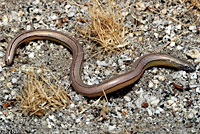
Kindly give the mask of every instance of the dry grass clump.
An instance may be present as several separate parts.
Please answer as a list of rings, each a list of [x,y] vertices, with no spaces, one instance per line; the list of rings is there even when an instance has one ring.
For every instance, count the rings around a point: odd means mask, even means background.
[[[115,50],[120,50],[125,47],[128,43],[126,41],[126,34],[128,33],[128,29],[124,26],[124,22],[125,18],[122,14],[122,10],[120,8],[119,4],[117,4],[112,0],[107,0],[107,1],[104,6],[99,0],[91,0],[92,4],[88,6],[89,13],[90,15],[91,23],[88,23],[88,27],[81,27],[79,30],[82,34],[84,37],[88,38],[88,37],[93,41],[100,45],[102,49],[100,53],[107,53],[105,52],[111,53],[117,51]]]
[[[198,0],[184,0],[184,2],[191,2],[190,7],[195,7],[199,9],[200,11],[200,1]]]
[[[41,69],[33,68],[28,68],[27,71],[23,71],[27,74],[27,78],[28,79],[24,80],[25,85],[23,90],[22,92],[22,96],[18,96],[21,102],[19,106],[23,113],[29,113],[30,115],[34,115],[43,116],[46,112],[50,110],[54,111],[59,109],[60,108],[68,106],[70,103],[70,98],[67,94],[63,86],[56,86],[51,82],[56,82],[54,83],[59,84],[57,79],[56,78],[52,73],[50,70],[42,68]],[[51,75],[52,79],[49,78]]]

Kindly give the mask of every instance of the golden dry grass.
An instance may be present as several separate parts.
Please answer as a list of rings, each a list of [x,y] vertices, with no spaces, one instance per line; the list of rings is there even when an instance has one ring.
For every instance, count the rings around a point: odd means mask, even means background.
[[[107,1],[104,6],[99,0],[91,0],[92,4],[88,4],[88,10],[90,15],[91,23],[88,23],[88,27],[81,27],[79,30],[83,36],[84,37],[89,38],[93,41],[100,45],[102,49],[101,49],[100,53],[112,53],[116,51],[116,50],[120,50],[129,44],[126,41],[126,34],[128,33],[128,29],[124,26],[124,21],[125,17],[122,14],[122,9],[120,9],[119,4],[117,4],[112,0],[107,0]]]
[[[19,106],[22,111],[22,113],[33,115],[43,116],[46,112],[50,110],[54,111],[59,109],[60,108],[68,106],[71,103],[70,98],[67,94],[63,86],[57,86],[53,84],[52,81],[56,82],[57,85],[59,84],[58,81],[51,71],[47,69],[41,68],[39,73],[37,68],[28,68],[28,71],[23,71],[25,72],[27,76],[27,80],[24,80],[24,84],[25,84],[24,88],[22,91],[22,96],[18,96],[20,102]],[[51,77],[52,79],[49,78]]]
[[[188,6],[191,7],[195,7],[200,10],[200,1],[198,0],[184,0],[185,3],[188,2],[192,3]]]

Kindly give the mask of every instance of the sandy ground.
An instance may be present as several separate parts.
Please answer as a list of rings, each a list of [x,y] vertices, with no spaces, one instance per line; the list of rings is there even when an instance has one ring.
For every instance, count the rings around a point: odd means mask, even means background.
[[[119,52],[111,56],[100,54],[92,58],[93,53],[92,49],[95,43],[88,39],[82,37],[77,29],[81,26],[87,26],[86,24],[79,21],[77,17],[83,17],[90,22],[87,6],[90,1],[47,0],[24,0],[12,1],[0,0],[0,7],[0,78],[0,133],[68,133],[104,133],[108,134],[117,133],[172,133],[176,134],[199,133],[200,129],[200,84],[199,80],[200,60],[200,37],[199,33],[200,23],[200,15],[199,6],[191,5],[190,1],[184,3],[182,0],[171,0],[167,2],[158,0],[146,1],[129,0],[126,2],[120,2],[120,9],[127,9],[121,11],[126,17],[124,25],[128,27],[129,31],[127,35],[129,44],[125,51]],[[4,60],[7,44],[17,33],[31,29],[48,29],[57,30],[68,34],[78,40],[84,49],[85,55],[83,67],[83,79],[85,83],[89,84],[102,81],[129,69],[135,58],[148,53],[159,52],[170,54],[180,58],[185,59],[195,65],[196,71],[191,73],[165,68],[152,68],[147,70],[139,81],[121,90],[107,96],[109,102],[106,102],[105,97],[98,98],[90,98],[84,97],[76,92],[70,85],[69,72],[72,59],[72,55],[68,49],[54,42],[43,40],[33,41],[19,48],[13,65],[11,66],[5,66]],[[21,94],[21,89],[24,90],[24,80],[26,74],[22,72],[23,68],[28,67],[42,67],[40,66],[48,67],[58,79],[61,85],[65,87],[72,101],[70,105],[57,111],[49,111],[42,117],[25,115],[18,109],[20,101],[13,105],[9,104],[17,99],[17,94]],[[175,89],[171,83],[182,85],[183,89]],[[98,47],[94,47],[98,51]]]

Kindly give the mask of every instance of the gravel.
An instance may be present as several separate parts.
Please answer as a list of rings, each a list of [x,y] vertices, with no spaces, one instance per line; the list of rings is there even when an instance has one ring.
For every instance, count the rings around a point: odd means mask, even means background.
[[[87,4],[91,3],[90,1],[36,0],[24,0],[12,1],[0,0],[0,26],[1,30],[0,47],[0,134],[13,133],[73,133],[83,133],[87,134],[92,133],[159,133],[174,133],[178,134],[189,133],[199,133],[200,129],[200,72],[200,47],[199,49],[200,39],[199,33],[200,25],[200,20],[199,16],[200,12],[197,8],[188,8],[190,2],[184,3],[178,0],[170,1],[159,1],[161,0],[143,1],[129,0],[126,2],[121,1],[120,8],[128,7],[121,12],[126,16],[125,24],[129,29],[128,40],[129,44],[125,50],[110,56],[102,55],[93,56],[92,50],[94,43],[81,37],[77,29],[87,25],[77,20],[77,18],[83,16],[90,21],[89,17]],[[6,48],[8,44],[8,40],[12,39],[16,34],[24,30],[37,29],[45,29],[43,28],[57,30],[68,34],[76,38],[82,45],[85,53],[82,78],[84,82],[90,85],[99,83],[116,75],[127,71],[138,57],[148,53],[159,52],[167,53],[187,60],[196,65],[196,71],[192,73],[188,73],[184,71],[172,70],[168,68],[154,68],[146,70],[141,79],[136,83],[114,93],[107,95],[108,103],[103,97],[99,98],[86,98],[74,91],[70,85],[69,76],[69,72],[72,59],[72,55],[68,49],[53,42],[44,40],[31,41],[19,49],[13,65],[9,67],[5,66],[4,60]],[[59,80],[62,86],[69,87],[68,93],[73,102],[67,107],[53,112],[49,111],[42,117],[24,115],[18,108],[18,103],[10,103],[16,100],[24,86],[23,80],[25,75],[22,70],[27,67],[40,67],[47,66]],[[183,91],[173,88],[172,83],[183,86]],[[93,48],[98,51],[100,48]]]

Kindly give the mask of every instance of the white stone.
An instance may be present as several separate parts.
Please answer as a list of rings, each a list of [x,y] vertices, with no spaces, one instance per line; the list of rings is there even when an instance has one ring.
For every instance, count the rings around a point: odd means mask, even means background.
[[[188,119],[192,119],[194,116],[192,112],[191,111],[188,115]]]
[[[12,83],[16,83],[17,81],[17,79],[16,78],[12,78],[11,82],[12,80]]]
[[[200,93],[200,87],[197,87],[196,90],[197,93]]]
[[[180,24],[175,27],[180,30],[182,27],[182,25]]]
[[[151,109],[147,108],[147,111],[150,117],[151,116],[153,115],[153,111],[152,113]]]
[[[151,81],[149,81],[148,87],[151,88],[154,86],[153,82]]]
[[[106,61],[101,61],[97,60],[97,62],[96,62],[98,66],[107,66],[110,65],[105,62]]]
[[[183,50],[181,49],[185,48],[179,45],[175,48],[178,50]]]
[[[132,101],[130,100],[132,99],[128,96],[124,96],[124,99],[128,102]]]
[[[0,72],[4,71],[3,70],[2,66],[0,66]]]
[[[2,18],[3,23],[1,24],[5,25],[8,25],[8,18],[5,14]]]
[[[0,53],[0,57],[3,57],[5,55],[1,50]]]
[[[190,78],[193,79],[197,79],[198,77],[196,72],[192,73],[190,73]]]
[[[54,14],[51,16],[52,21],[53,20],[59,19],[58,18],[58,16]]]
[[[158,99],[154,99],[156,100],[151,101],[151,105],[153,106],[157,106],[157,104],[161,101]]]
[[[117,127],[113,126],[109,126],[108,129],[110,131],[112,131]]]
[[[66,4],[65,9],[67,9],[71,8],[71,5],[67,5]]]
[[[162,81],[164,81],[166,78],[163,76],[158,76],[158,79]]]
[[[175,45],[175,42],[171,42],[170,45],[172,47],[176,46]]]
[[[30,58],[34,58],[34,52],[32,52],[27,56]]]
[[[34,0],[33,3],[34,5],[38,5],[40,2],[40,0]]]
[[[171,105],[175,102],[172,100],[168,100],[167,103],[169,105]]]
[[[196,30],[196,26],[194,25],[190,26],[189,25],[189,30],[191,30],[193,32],[197,31]]]
[[[158,33],[154,33],[155,38],[158,38],[159,34]]]
[[[70,108],[74,108],[75,107],[74,103],[73,103],[69,105]]]
[[[138,108],[141,108],[142,102],[143,104],[145,100],[143,99],[145,98],[140,98],[142,97],[138,98],[135,102],[135,103]]]
[[[72,17],[75,16],[75,13],[71,11],[70,13],[69,11],[68,17]]]
[[[200,62],[200,51],[196,49],[193,49],[191,50],[187,53],[186,54],[194,59],[196,60],[193,62],[198,63]]]
[[[17,95],[16,94],[16,93],[13,89],[11,92],[12,97],[13,96]]]
[[[167,26],[165,31],[169,36],[171,32],[171,28],[172,28],[170,24],[168,27]]]
[[[27,25],[26,28],[26,30],[31,30],[31,26],[29,25]]]

